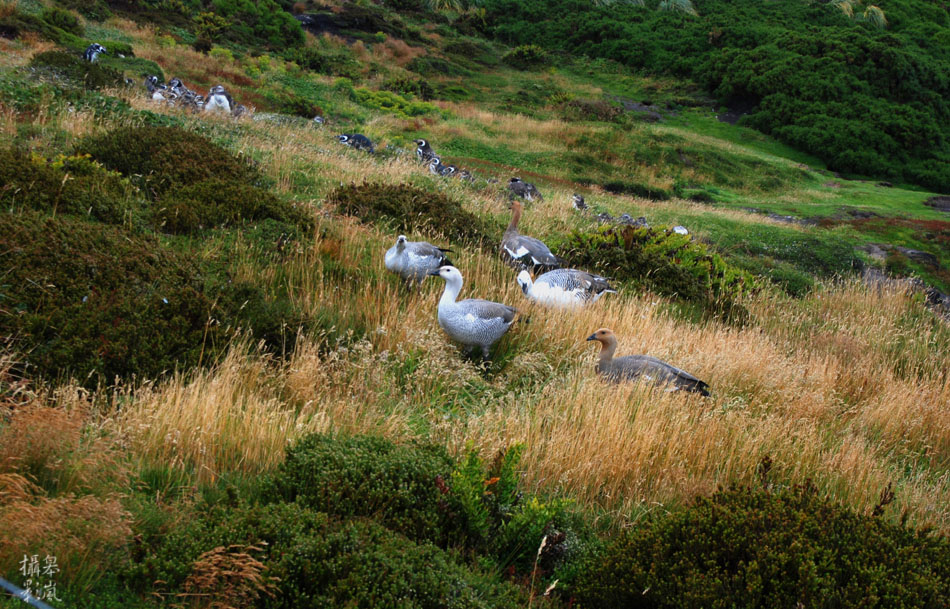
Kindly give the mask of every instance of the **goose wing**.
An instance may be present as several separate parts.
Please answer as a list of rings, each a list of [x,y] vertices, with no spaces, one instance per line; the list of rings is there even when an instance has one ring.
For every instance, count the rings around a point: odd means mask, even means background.
[[[507,324],[512,323],[517,312],[517,309],[500,303],[479,299],[466,299],[457,304],[465,308],[466,314],[470,314],[480,319],[485,320],[501,319]]]
[[[559,287],[567,291],[581,290],[592,295],[607,291],[614,292],[606,278],[575,269],[556,269],[543,274],[537,279],[535,283],[546,283],[550,285]]]
[[[522,235],[508,238],[503,245],[503,248],[509,256],[517,260],[523,260],[526,256],[530,258],[534,265],[556,266],[560,263],[547,246],[540,240]]]
[[[452,250],[440,248],[427,242],[410,242],[406,244],[406,249],[410,256],[416,257],[422,259],[426,262],[439,263],[438,266],[449,264],[445,255],[446,252],[450,252]]]
[[[680,388],[708,395],[708,385],[696,377],[685,371],[652,356],[640,355],[632,355],[613,359],[609,375],[624,379],[631,379],[641,377],[660,383],[671,383]]]

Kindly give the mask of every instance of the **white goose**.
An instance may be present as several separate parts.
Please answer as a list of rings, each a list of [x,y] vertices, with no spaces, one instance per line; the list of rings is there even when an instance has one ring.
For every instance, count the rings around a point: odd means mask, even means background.
[[[405,235],[399,235],[395,245],[386,252],[385,259],[385,268],[391,272],[398,274],[407,281],[416,281],[421,283],[431,271],[436,271],[439,267],[452,264],[444,254],[452,250],[440,248],[425,241],[414,242],[408,241]]]
[[[556,269],[543,274],[533,281],[530,275],[526,270],[521,271],[517,277],[518,282],[527,297],[542,304],[554,306],[581,306],[596,301],[605,293],[616,293],[605,278],[583,271],[572,269]]]
[[[475,348],[480,346],[484,360],[489,358],[490,347],[504,335],[513,323],[517,312],[515,308],[500,303],[478,299],[457,300],[463,284],[463,278],[458,269],[453,266],[443,266],[428,274],[441,277],[446,281],[446,286],[438,306],[438,320],[440,325],[450,338],[468,347]]]

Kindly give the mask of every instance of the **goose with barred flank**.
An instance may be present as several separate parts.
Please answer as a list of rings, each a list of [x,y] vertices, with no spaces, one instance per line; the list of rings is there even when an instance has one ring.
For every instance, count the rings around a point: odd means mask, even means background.
[[[642,379],[660,385],[670,385],[669,391],[680,390],[699,393],[704,396],[709,396],[708,385],[692,375],[654,357],[643,355],[631,355],[613,358],[618,344],[615,334],[609,329],[601,328],[587,338],[587,341],[597,340],[602,344],[599,360],[596,366],[596,371],[607,380],[614,382],[631,381]]]
[[[524,270],[531,269],[535,272],[543,272],[559,268],[560,262],[543,242],[537,239],[522,235],[518,231],[518,226],[523,210],[523,204],[516,199],[511,201],[512,218],[503,236],[500,249],[502,256],[514,267]]]
[[[463,284],[463,278],[458,269],[453,266],[443,266],[428,274],[442,277],[446,283],[445,289],[438,306],[438,320],[440,325],[450,338],[470,348],[480,348],[484,359],[488,359],[491,346],[499,340],[508,330],[515,320],[517,309],[500,303],[478,299],[457,300]]]
[[[416,242],[408,241],[406,235],[399,235],[395,245],[388,250],[385,255],[385,265],[386,269],[401,276],[406,281],[417,281],[420,285],[427,275],[443,266],[452,264],[447,258],[445,253],[450,251],[422,241]]]
[[[543,274],[533,281],[529,273],[525,270],[519,273],[517,280],[525,295],[530,299],[546,305],[570,307],[575,306],[582,306],[596,301],[605,293],[616,293],[605,278],[575,269],[556,269]]]

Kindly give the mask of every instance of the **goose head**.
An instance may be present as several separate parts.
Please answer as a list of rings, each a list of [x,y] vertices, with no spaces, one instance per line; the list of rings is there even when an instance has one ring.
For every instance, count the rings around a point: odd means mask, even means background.
[[[407,242],[407,237],[404,235],[398,235],[396,242],[396,247],[398,251],[402,251],[404,249]]]
[[[450,285],[456,285],[461,286],[463,279],[461,273],[455,266],[445,265],[437,269],[429,272],[428,274],[432,276],[440,276]]]
[[[585,340],[589,341],[596,340],[606,347],[612,344],[616,344],[617,340],[612,330],[605,328],[600,328],[592,334]]]
[[[517,281],[523,292],[527,295],[533,283],[530,275],[527,270],[522,270],[517,277]]]

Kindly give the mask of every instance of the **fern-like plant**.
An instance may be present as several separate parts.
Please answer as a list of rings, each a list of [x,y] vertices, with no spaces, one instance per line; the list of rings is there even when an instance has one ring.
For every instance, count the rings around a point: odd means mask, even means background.
[[[863,14],[864,19],[879,29],[883,29],[887,27],[887,20],[884,11],[876,5],[868,5]]]

